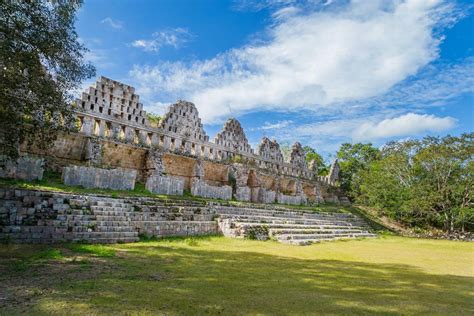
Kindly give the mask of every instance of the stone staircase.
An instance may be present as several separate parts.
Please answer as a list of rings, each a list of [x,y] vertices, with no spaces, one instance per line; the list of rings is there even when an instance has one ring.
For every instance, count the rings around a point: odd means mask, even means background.
[[[106,196],[90,195],[80,195],[42,191],[10,189],[0,189],[0,242],[5,240],[20,243],[86,242],[93,243],[117,243],[138,241],[140,234],[157,237],[176,236],[190,236],[222,233],[226,236],[239,238],[272,239],[291,244],[303,245],[326,240],[363,237],[374,237],[366,223],[355,215],[344,213],[315,212],[308,210],[300,210],[280,205],[243,203],[236,204],[221,202],[208,202],[201,200],[173,199],[142,197],[111,198]]]
[[[317,242],[330,240],[369,237],[376,237],[376,235],[369,232],[369,228],[365,222],[359,218],[351,214],[341,213],[317,213],[305,211],[282,209],[283,208],[273,210],[265,209],[234,207],[217,207],[218,219],[220,229],[225,236],[237,238],[249,238],[261,240],[272,239],[285,243],[300,245],[305,245]]]

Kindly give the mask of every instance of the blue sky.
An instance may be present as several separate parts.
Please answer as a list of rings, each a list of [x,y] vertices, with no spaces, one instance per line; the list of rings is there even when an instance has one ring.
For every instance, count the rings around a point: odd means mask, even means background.
[[[86,0],[79,12],[76,26],[80,38],[91,51],[85,57],[96,66],[98,74],[135,86],[147,111],[162,114],[167,106],[178,99],[193,101],[198,108],[206,130],[212,139],[228,117],[237,117],[242,124],[254,149],[263,136],[275,138],[281,143],[292,143],[298,139],[303,145],[310,145],[327,157],[332,157],[342,142],[371,142],[378,146],[390,140],[435,135],[457,134],[473,131],[474,121],[474,8],[470,1],[416,0],[261,0],[243,0],[233,1],[215,0],[119,1]],[[83,85],[90,85],[94,78]]]

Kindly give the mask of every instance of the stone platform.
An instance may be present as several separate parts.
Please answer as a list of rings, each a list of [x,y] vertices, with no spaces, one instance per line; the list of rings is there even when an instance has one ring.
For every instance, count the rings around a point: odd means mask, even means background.
[[[328,240],[363,237],[374,237],[364,221],[352,214],[340,213],[319,213],[295,210],[283,206],[245,203],[237,206],[221,203],[181,199],[164,199],[140,197],[115,198],[93,195],[82,195],[18,189],[0,189],[0,241],[18,243],[45,243],[68,242],[107,243],[134,242],[139,241],[139,235],[160,237],[173,236],[191,236],[217,234],[221,233],[230,237],[259,239],[263,240],[271,238],[282,242],[299,245]]]

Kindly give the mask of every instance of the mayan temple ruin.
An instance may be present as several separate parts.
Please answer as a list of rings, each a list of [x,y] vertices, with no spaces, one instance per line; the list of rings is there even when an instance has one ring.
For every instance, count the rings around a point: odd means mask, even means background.
[[[268,216],[282,216],[281,221],[289,231],[303,227],[306,233],[314,228],[316,233],[295,236],[286,231],[280,240],[302,244],[322,238],[338,238],[362,236],[371,236],[360,219],[351,214],[304,214],[285,209],[284,205],[315,205],[325,202],[347,205],[348,199],[335,184],[338,178],[337,161],[332,165],[328,176],[319,176],[314,172],[318,169],[314,161],[307,163],[302,145],[297,142],[292,146],[289,160],[285,161],[278,142],[264,137],[256,149],[251,148],[241,124],[234,118],[227,120],[222,129],[211,141],[203,127],[197,108],[193,103],[181,100],[170,106],[168,112],[157,122],[150,122],[134,87],[102,77],[77,99],[74,104],[77,121],[76,132],[60,135],[47,151],[22,145],[22,156],[17,163],[2,170],[0,176],[28,180],[41,179],[44,171],[60,173],[64,184],[92,189],[133,190],[138,182],[148,191],[159,195],[188,196],[222,202],[175,202],[177,207],[163,209],[162,202],[147,198],[112,199],[98,196],[80,196],[4,189],[0,194],[16,207],[7,214],[11,220],[2,234],[13,240],[28,242],[82,240],[98,242],[135,241],[139,233],[158,236],[221,233],[230,236],[244,236],[264,232],[263,240],[270,234],[266,226]],[[328,234],[318,235],[323,224],[335,226],[338,230],[327,230]],[[239,208],[225,206],[225,200],[245,203]],[[93,231],[89,227],[92,220],[95,226]],[[287,217],[302,220],[289,221]],[[257,211],[253,208],[268,209]]]

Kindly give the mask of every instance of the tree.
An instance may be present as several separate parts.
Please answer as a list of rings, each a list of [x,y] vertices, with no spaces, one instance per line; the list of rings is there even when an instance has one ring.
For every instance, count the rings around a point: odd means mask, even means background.
[[[329,171],[329,167],[325,162],[323,158],[320,154],[317,153],[315,149],[309,146],[304,146],[303,149],[306,155],[306,160],[308,163],[313,160],[314,160],[317,166],[317,175],[326,175]]]
[[[380,158],[380,151],[369,143],[368,144],[356,143],[357,144],[343,143],[337,153],[339,161],[340,169],[339,180],[341,184],[341,188],[353,199],[360,195],[360,173],[369,168],[370,163]]]
[[[382,213],[412,227],[438,227],[450,232],[458,229],[463,230],[472,230],[474,225],[474,210],[472,200],[474,188],[474,132],[456,137],[448,136],[443,138],[435,137],[426,137],[421,140],[413,140],[393,142],[389,143],[382,148],[380,158],[372,161],[367,168],[357,173],[359,181],[359,193],[355,198],[360,202],[374,207]]]
[[[473,159],[474,153],[474,133],[469,134],[464,134],[459,137],[448,136],[444,138],[432,137],[427,137],[422,140],[420,149],[414,156],[414,167],[418,177],[418,181],[414,189],[418,199],[414,199],[412,204],[417,207],[426,209],[443,222],[443,228],[447,231],[453,232],[457,222],[462,225],[462,229],[464,229],[465,220],[471,218],[473,209],[472,202],[472,198],[474,187]]]
[[[70,103],[72,99],[71,91],[78,88],[81,81],[94,75],[95,71],[93,66],[84,62],[84,53],[88,50],[79,41],[74,25],[75,14],[82,2],[78,0],[58,0],[54,1],[36,0],[25,1],[5,0],[0,2],[0,155],[4,158],[18,158],[20,144],[26,143],[30,145],[34,142],[39,148],[46,148],[55,139],[57,132],[70,130],[74,125],[73,109]]]

